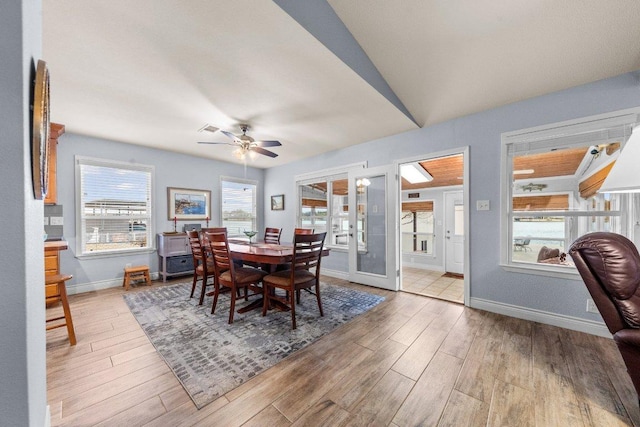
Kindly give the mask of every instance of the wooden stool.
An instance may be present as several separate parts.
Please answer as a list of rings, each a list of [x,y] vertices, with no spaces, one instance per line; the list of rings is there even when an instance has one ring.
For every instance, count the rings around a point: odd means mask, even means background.
[[[147,285],[150,285],[151,283],[149,272],[149,267],[145,265],[141,266],[128,267],[124,269],[123,287],[124,286],[126,291],[128,291],[130,284],[132,280],[144,280]]]
[[[70,345],[76,345],[76,338],[71,314],[67,297],[65,282],[73,277],[73,275],[59,274],[45,276],[45,301],[47,305],[54,302],[61,301],[64,315],[49,319],[46,320],[47,325],[45,330],[48,330],[66,326],[68,333]],[[53,325],[48,325],[48,323],[62,320],[63,318],[66,322]]]

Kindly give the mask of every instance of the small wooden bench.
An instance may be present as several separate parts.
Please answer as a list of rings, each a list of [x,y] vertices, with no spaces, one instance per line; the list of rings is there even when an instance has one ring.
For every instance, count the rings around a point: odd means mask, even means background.
[[[127,292],[132,281],[137,280],[144,280],[147,285],[150,285],[151,283],[149,272],[149,267],[145,265],[141,266],[126,267],[124,270],[123,286]]]

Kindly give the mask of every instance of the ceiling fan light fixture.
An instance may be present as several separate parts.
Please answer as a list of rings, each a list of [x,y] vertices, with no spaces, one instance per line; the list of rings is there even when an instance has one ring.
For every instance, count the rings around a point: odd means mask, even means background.
[[[246,131],[250,128],[245,124],[240,125],[242,131],[242,135],[236,135],[232,133],[207,124],[199,130],[201,131],[205,130],[213,132],[219,131],[234,142],[218,142],[202,141],[197,143],[201,144],[222,145],[230,145],[237,148],[232,153],[238,160],[246,160],[247,152],[252,160],[258,156],[255,155],[259,154],[274,158],[279,155],[263,147],[277,147],[282,145],[278,140],[272,140],[256,141],[253,137],[246,135]]]
[[[421,166],[414,163],[407,164],[401,165],[401,173],[402,177],[412,184],[429,182],[433,180],[433,177]]]
[[[359,187],[365,187],[370,185],[371,183],[369,179],[367,178],[363,178],[361,179],[357,179],[356,182],[356,186]]]
[[[233,155],[238,159],[240,160],[244,160],[245,159],[247,150],[242,147],[238,147],[233,151]]]

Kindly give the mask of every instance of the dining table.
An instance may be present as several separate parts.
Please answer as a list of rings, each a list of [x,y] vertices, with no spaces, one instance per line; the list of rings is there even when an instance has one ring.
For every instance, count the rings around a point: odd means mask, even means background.
[[[247,262],[259,264],[264,269],[271,273],[275,272],[279,265],[285,265],[292,262],[294,245],[292,243],[278,244],[259,242],[252,242],[242,239],[228,238],[230,255],[233,260],[241,262]],[[241,308],[236,312],[243,313],[262,307],[263,303],[263,297],[253,301],[248,305]],[[321,256],[327,256],[331,253],[327,247],[323,248]],[[277,304],[278,308],[284,310],[289,310],[288,306]]]

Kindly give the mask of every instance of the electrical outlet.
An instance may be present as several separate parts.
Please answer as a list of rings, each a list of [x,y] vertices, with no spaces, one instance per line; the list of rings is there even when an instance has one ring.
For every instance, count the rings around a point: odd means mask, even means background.
[[[599,314],[599,312],[593,300],[591,299],[587,299],[587,303],[586,310],[587,312]]]
[[[59,216],[54,216],[50,217],[50,225],[63,225],[63,217]]]
[[[131,268],[132,264],[130,263],[126,263],[125,266],[125,268]]]

